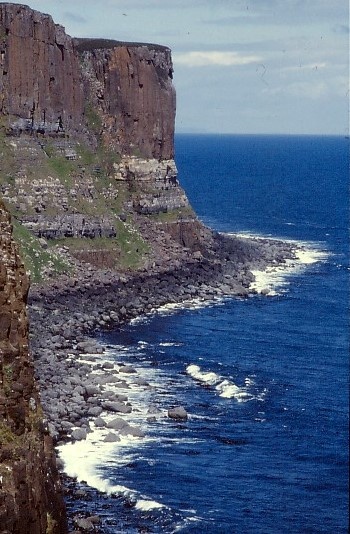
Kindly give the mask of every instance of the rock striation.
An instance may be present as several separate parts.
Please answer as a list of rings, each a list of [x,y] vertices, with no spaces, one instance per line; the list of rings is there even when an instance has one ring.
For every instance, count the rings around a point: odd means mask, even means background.
[[[139,154],[142,158],[170,159],[174,157],[173,141],[175,118],[175,91],[172,83],[173,71],[170,49],[158,45],[131,43],[93,39],[75,39],[76,48],[81,57],[82,73],[89,102],[101,117],[102,134],[105,145],[122,154]]]
[[[81,128],[84,101],[80,77],[78,58],[74,49],[72,39],[66,35],[63,27],[54,23],[51,16],[32,10],[27,6],[8,3],[0,3],[0,113],[9,116],[9,127],[14,131],[58,132],[64,128],[73,129]]]
[[[3,142],[7,156],[12,155],[14,164],[2,177],[0,164],[0,191],[18,220],[36,233],[49,239],[115,237],[118,233],[114,225],[102,218],[102,213],[110,220],[117,214],[130,210],[138,214],[155,216],[175,212],[175,220],[179,211],[184,210],[186,218],[196,219],[185,194],[179,183],[174,159],[174,132],[176,100],[173,82],[173,66],[169,48],[155,44],[131,43],[100,39],[73,39],[66,34],[63,27],[55,24],[50,16],[21,5],[0,2],[0,126],[6,133]],[[128,192],[120,194],[124,186]],[[103,190],[102,178],[107,185]]]
[[[174,155],[173,141],[175,113],[175,93],[172,81],[173,70],[170,49],[158,45],[130,43],[93,39],[73,39],[66,34],[63,27],[54,23],[50,15],[43,14],[24,5],[0,3],[0,113],[8,117],[8,126],[13,133],[59,134],[65,132],[78,132],[82,134],[102,136],[104,144],[114,151],[123,154],[136,154],[145,158],[172,159]]]
[[[9,214],[0,200],[0,524],[2,533],[35,534],[43,532],[61,533],[66,532],[66,519],[62,495],[51,438],[44,426],[42,410],[34,381],[33,364],[28,351],[28,327],[26,304],[29,286],[28,279],[12,236],[12,227]]]

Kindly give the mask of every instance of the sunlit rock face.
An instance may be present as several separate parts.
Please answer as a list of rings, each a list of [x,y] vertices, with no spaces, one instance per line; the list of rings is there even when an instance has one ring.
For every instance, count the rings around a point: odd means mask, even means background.
[[[10,117],[9,126],[16,131],[29,131],[52,132],[63,129],[80,130],[82,122],[84,97],[82,89],[78,57],[74,49],[72,40],[65,32],[63,27],[54,23],[51,16],[32,10],[26,6],[7,3],[0,3],[0,112]]]
[[[78,39],[74,41],[81,57],[82,72],[90,102],[100,115],[103,139],[106,146],[125,155],[135,155],[143,158],[172,159],[174,154],[173,140],[174,136],[175,106],[175,93],[172,81],[173,68],[170,49],[158,45],[121,43],[113,41]]]

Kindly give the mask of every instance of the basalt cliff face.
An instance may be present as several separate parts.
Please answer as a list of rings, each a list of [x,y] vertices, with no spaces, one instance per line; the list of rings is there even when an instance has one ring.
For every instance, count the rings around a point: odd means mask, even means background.
[[[44,426],[43,415],[34,381],[33,364],[28,351],[28,325],[26,309],[26,303],[29,286],[26,273],[17,251],[17,247],[13,239],[10,216],[0,200],[0,518],[1,532],[8,533],[34,534],[48,532],[58,533],[66,531],[65,511],[51,438]]]
[[[72,39],[66,35],[63,27],[55,24],[51,17],[30,9],[26,6],[3,3],[0,7],[0,112],[9,117],[9,126],[17,131],[43,130],[54,131],[58,128],[59,123],[70,129],[79,129],[81,124],[84,100],[81,86],[78,59],[74,51]]]
[[[0,142],[3,159],[0,163],[0,192],[19,224],[39,238],[60,241],[61,245],[68,246],[75,257],[90,259],[97,255],[85,253],[87,249],[103,251],[107,266],[149,266],[159,254],[159,242],[163,241],[165,258],[169,249],[179,244],[196,252],[203,249],[200,243],[203,232],[178,181],[174,150],[175,93],[172,82],[173,70],[170,50],[164,46],[97,39],[72,39],[50,17],[22,5],[1,3],[0,11]],[[130,251],[131,236],[137,235],[138,244]]]
[[[170,160],[174,157],[173,143],[175,114],[175,92],[172,84],[173,66],[169,49],[158,45],[126,44],[104,40],[75,39],[76,49],[81,57],[82,71],[85,89],[89,96],[89,102],[100,115],[102,122],[102,135],[105,145],[117,152],[128,155],[136,152],[144,158]]]

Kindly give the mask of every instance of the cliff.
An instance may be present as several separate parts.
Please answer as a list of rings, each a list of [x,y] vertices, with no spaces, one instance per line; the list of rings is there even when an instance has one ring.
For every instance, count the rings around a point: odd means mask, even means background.
[[[0,162],[0,192],[19,224],[38,238],[46,238],[49,243],[49,265],[57,265],[57,259],[51,255],[53,243],[68,247],[74,257],[95,262],[96,250],[100,251],[107,267],[147,267],[159,258],[159,243],[165,239],[162,256],[179,244],[194,251],[203,250],[198,223],[178,179],[174,155],[175,90],[172,83],[173,69],[170,50],[163,46],[140,43],[128,43],[99,39],[72,39],[50,17],[22,5],[3,3],[0,8],[0,150],[5,157]],[[31,262],[37,263],[35,254]]]
[[[139,153],[142,157],[168,160],[174,157],[173,142],[175,118],[175,92],[172,84],[173,70],[170,49],[158,45],[130,43],[92,39],[75,39],[76,49],[81,57],[83,78],[89,102],[101,116],[102,136],[104,144],[116,152],[123,154]]]
[[[2,3],[0,9],[0,112],[8,117],[8,126],[16,131],[38,131],[55,132],[59,126],[70,129],[80,129],[83,110],[83,94],[81,86],[78,59],[73,47],[72,39],[66,35],[63,27],[54,23],[51,17],[30,9],[26,6]]]
[[[73,39],[51,17],[21,5],[0,2],[0,198],[0,340],[0,531],[28,534],[66,532],[66,524],[64,508],[51,437],[45,427],[43,414],[33,376],[33,365],[28,349],[28,325],[26,311],[28,280],[17,251],[16,240],[32,283],[65,286],[67,279],[85,281],[93,270],[96,281],[108,270],[110,280],[118,279],[121,272],[165,272],[187,262],[192,268],[208,251],[211,234],[196,218],[179,183],[174,156],[175,91],[172,82],[173,68],[169,49],[158,45],[101,40]]]
[[[65,532],[66,524],[64,506],[51,438],[45,430],[43,422],[43,415],[33,377],[33,364],[28,352],[28,324],[26,310],[26,303],[29,286],[28,279],[14,243],[9,214],[0,200],[0,518],[1,532],[24,534],[46,532]]]
[[[15,132],[34,132],[43,134],[64,132],[84,132],[84,123],[88,125],[91,111],[100,115],[100,131],[94,134],[101,134],[104,144],[116,152],[127,155],[136,152],[146,158],[173,159],[173,142],[175,111],[175,92],[171,81],[173,70],[170,49],[158,45],[136,44],[94,39],[75,39],[74,43],[61,26],[54,23],[52,17],[30,9],[26,6],[0,3],[0,86],[1,90],[0,113],[8,117],[8,127]]]

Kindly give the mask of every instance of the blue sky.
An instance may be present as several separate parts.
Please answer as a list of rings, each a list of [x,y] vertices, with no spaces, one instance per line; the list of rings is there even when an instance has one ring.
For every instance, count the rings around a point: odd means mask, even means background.
[[[32,0],[29,4],[32,8],[51,14],[56,23],[62,24],[70,35],[80,37],[102,37],[120,40],[150,42],[167,45],[172,49],[174,66],[174,81],[177,93],[177,116],[176,127],[178,132],[227,133],[349,134],[349,72],[348,67],[349,17],[348,0],[61,0]]]

